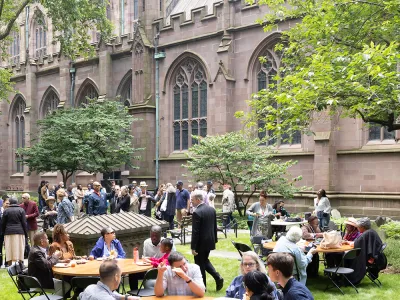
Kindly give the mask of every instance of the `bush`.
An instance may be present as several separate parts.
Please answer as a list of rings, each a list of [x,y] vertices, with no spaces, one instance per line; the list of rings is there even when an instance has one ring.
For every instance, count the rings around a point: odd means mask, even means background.
[[[380,229],[384,230],[388,239],[400,239],[400,222],[395,221],[391,221],[381,226]]]
[[[391,238],[387,240],[387,247],[384,252],[386,255],[388,260],[388,264],[392,265],[395,269],[400,269],[400,240]]]

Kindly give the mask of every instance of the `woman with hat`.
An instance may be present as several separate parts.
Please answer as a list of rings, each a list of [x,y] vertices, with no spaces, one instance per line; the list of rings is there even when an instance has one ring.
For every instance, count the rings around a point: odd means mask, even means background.
[[[140,187],[141,191],[139,194],[139,214],[142,214],[151,217],[152,202],[154,205],[157,201],[154,198],[153,194],[147,191],[147,185],[145,181],[141,181],[143,182],[140,182]]]
[[[352,242],[361,235],[361,233],[358,228],[357,221],[355,218],[351,217],[346,221],[343,223],[346,225],[345,234],[343,238],[343,244],[349,244]]]
[[[55,204],[55,197],[51,196],[47,196],[49,197],[45,200],[46,205],[42,210],[41,214],[42,213],[41,217],[44,221],[43,225],[43,229],[44,231],[48,229],[49,228],[53,228],[57,223],[57,208]]]

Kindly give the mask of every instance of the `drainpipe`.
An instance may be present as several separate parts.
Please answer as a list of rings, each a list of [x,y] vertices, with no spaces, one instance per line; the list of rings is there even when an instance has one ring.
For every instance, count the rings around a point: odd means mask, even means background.
[[[27,52],[29,49],[29,13],[30,7],[28,6],[26,6],[25,11],[26,11],[25,26],[25,46]]]
[[[70,67],[69,71],[71,76],[71,80],[70,97],[70,106],[72,109],[75,105],[74,90],[75,92],[75,80],[76,70],[74,66],[74,62],[72,60],[70,63]],[[72,175],[72,182],[76,182],[76,176],[75,171]]]
[[[156,175],[155,173],[156,179],[156,189],[159,185],[159,134],[160,136],[159,129],[159,64],[158,51],[159,33],[157,33],[154,38],[155,54],[154,59],[155,57],[155,90],[156,112]]]
[[[123,35],[124,33],[124,0],[120,0],[120,8],[121,14],[120,19],[121,17],[120,26],[120,35]]]

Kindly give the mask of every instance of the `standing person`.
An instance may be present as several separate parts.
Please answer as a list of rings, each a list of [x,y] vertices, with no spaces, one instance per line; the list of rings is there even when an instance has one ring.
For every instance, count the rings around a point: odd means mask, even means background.
[[[57,200],[58,204],[57,209],[57,223],[62,224],[68,223],[73,221],[74,219],[74,206],[70,200],[69,200],[65,191],[62,187],[57,192]]]
[[[118,202],[116,205],[115,213],[124,212],[129,212],[129,210],[131,198],[128,192],[128,187],[123,185],[119,192],[119,186],[116,186],[115,191],[121,196],[118,198]]]
[[[37,222],[37,218],[39,214],[38,208],[36,202],[30,200],[30,195],[27,193],[23,193],[22,196],[23,203],[19,206],[24,209],[26,215],[28,230],[28,234],[31,245],[33,246],[33,238],[38,228]]]
[[[151,217],[151,215],[152,203],[156,204],[156,200],[154,198],[153,194],[147,191],[147,186],[148,186],[145,181],[141,181],[140,184],[141,193],[139,196],[139,214],[142,214]]]
[[[180,229],[180,225],[182,221],[182,217],[187,215],[187,213],[190,207],[190,197],[191,199],[189,192],[185,189],[183,187],[183,182],[179,179],[176,184],[176,189],[177,187],[176,194],[176,211],[178,226]]]
[[[213,182],[211,181],[207,181],[206,188],[207,186],[207,193],[210,193],[215,194],[215,190],[213,188]]]
[[[45,201],[49,195],[49,182],[47,181],[45,181],[45,183],[41,188],[41,199],[42,197],[43,201]]]
[[[4,236],[5,248],[6,256],[8,265],[11,266],[12,261],[24,261],[25,242],[28,236],[28,232],[26,216],[24,209],[19,206],[16,198],[11,197],[9,200],[10,206],[4,211],[2,219],[2,231]]]
[[[215,249],[215,244],[218,242],[217,237],[217,230],[216,213],[215,209],[204,204],[203,195],[200,191],[194,191],[191,196],[191,199],[194,206],[194,210],[192,218],[192,234],[191,247],[194,258],[196,264],[199,265],[205,286],[206,286],[206,271],[216,280],[216,290],[218,291],[222,289],[224,280],[218,272],[214,268],[209,259],[210,251]]]
[[[139,212],[139,198],[136,192],[134,185],[130,184],[128,186],[128,191],[130,198],[130,204],[129,211],[137,213]]]
[[[267,237],[272,235],[267,232],[273,228],[267,228],[261,224],[266,221],[264,220],[273,214],[273,209],[271,205],[267,203],[267,193],[264,191],[260,191],[259,202],[254,202],[246,212],[247,216],[251,216],[254,218],[250,235],[255,236],[262,235]]]
[[[161,209],[162,205],[166,199],[167,195],[166,194],[166,188],[165,184],[160,184],[157,190],[155,197],[154,197],[156,201],[155,210],[155,218],[159,220],[163,220],[163,212],[159,209]],[[165,212],[165,209],[166,201],[164,206],[163,207]]]
[[[91,183],[89,183],[88,185],[87,183],[87,188],[85,192],[84,191],[83,205],[85,208],[86,214],[89,214],[89,208],[88,210],[89,202],[89,197],[93,191],[93,187]]]
[[[228,184],[224,184],[223,186],[222,205],[222,212],[224,213],[228,213],[228,219],[224,220],[224,226],[230,224],[233,218],[232,215],[235,209],[235,203],[234,194],[231,190],[231,186]]]
[[[195,191],[196,190],[197,190],[201,192],[203,196],[203,200],[204,204],[209,205],[208,200],[206,188],[203,183],[204,182],[197,182],[196,187]]]
[[[46,181],[41,181],[39,186],[38,189],[38,197],[39,211],[43,211],[42,210],[45,205],[45,200],[42,196],[42,194],[41,190],[44,185],[45,187]]]
[[[136,181],[132,181],[132,184],[134,192],[138,197],[141,193],[141,188],[137,186],[137,182]]]
[[[100,215],[107,214],[107,205],[106,194],[100,191],[101,187],[100,183],[96,181],[97,182],[93,182],[93,190],[91,194],[89,195],[88,200],[88,214],[91,215]]]
[[[112,190],[110,194],[107,194],[107,197],[109,201],[110,207],[110,213],[112,214],[118,212],[116,209],[119,202],[119,199],[121,195],[121,188],[119,185],[115,185],[115,183],[113,180]],[[129,206],[128,207],[129,209]]]
[[[56,186],[55,189],[55,194],[57,194],[57,191],[62,188],[64,188],[64,182],[62,181],[58,183],[60,184]]]
[[[162,213],[163,220],[167,221],[169,224],[169,229],[172,230],[174,229],[174,220],[176,208],[176,190],[172,184],[171,183],[167,183],[166,188],[166,199],[163,201],[166,201],[166,204],[163,202],[160,209]]]
[[[316,214],[319,220],[319,225],[321,230],[323,231],[326,226],[327,228],[330,221],[330,217],[331,207],[330,202],[326,195],[326,191],[324,189],[320,189],[317,193],[317,197],[314,200],[314,208],[315,206],[314,214]]]
[[[284,300],[290,300],[294,299],[299,300],[314,300],[314,299],[311,293],[305,285],[297,281],[292,275],[294,264],[294,259],[290,254],[286,253],[271,253],[267,259],[268,273],[272,281],[278,283],[283,289]]]
[[[57,208],[55,204],[55,199],[53,196],[49,196],[46,200],[46,206],[43,208],[41,217],[43,220],[43,230],[45,231],[49,228],[53,228],[57,223]]]
[[[82,212],[83,208],[83,201],[84,195],[83,188],[81,184],[78,184],[74,194],[74,196],[76,199],[79,211],[80,212]]]
[[[2,223],[4,211],[8,208],[10,204],[9,199],[7,195],[3,195],[2,199],[3,201],[2,205],[0,208],[0,267],[2,266],[3,262],[3,252],[4,236],[2,227]]]

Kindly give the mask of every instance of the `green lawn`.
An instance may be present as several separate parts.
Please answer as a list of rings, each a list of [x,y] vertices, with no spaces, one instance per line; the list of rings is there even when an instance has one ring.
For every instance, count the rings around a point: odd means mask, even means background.
[[[364,300],[371,299],[377,300],[384,299],[398,299],[396,295],[400,295],[400,274],[383,274],[379,277],[383,283],[383,288],[376,288],[367,278],[363,280],[359,287],[359,295],[351,288],[347,287],[343,288],[346,296],[342,296],[339,290],[335,289],[331,289],[324,293],[325,286],[328,282],[327,278],[323,276],[323,267],[321,264],[320,269],[320,276],[315,279],[309,279],[307,284],[316,299],[328,299],[355,300],[360,299]],[[226,289],[234,277],[238,275],[239,269],[239,260],[230,258],[211,257],[211,261],[216,269],[225,278],[224,287],[220,292],[215,292],[215,282],[209,274],[207,277],[207,291],[206,296],[217,297],[224,296]],[[9,278],[6,270],[2,269],[0,272],[0,299],[15,300],[23,299],[16,293],[16,289]],[[249,239],[248,234],[239,234],[238,239],[235,238],[233,233],[229,233],[228,239],[221,238],[217,245],[217,250],[236,252],[231,243],[231,239],[249,244]],[[193,262],[193,257],[190,253],[190,247],[188,243],[187,245],[177,245],[177,250],[184,254],[188,258],[190,262]],[[389,256],[389,263],[391,262]]]

